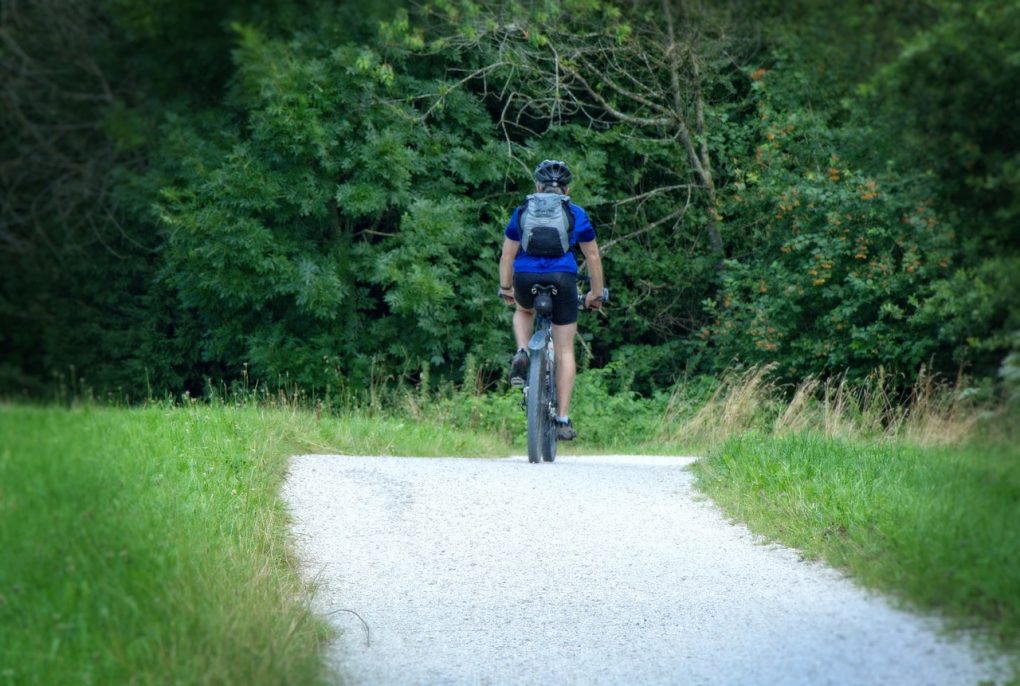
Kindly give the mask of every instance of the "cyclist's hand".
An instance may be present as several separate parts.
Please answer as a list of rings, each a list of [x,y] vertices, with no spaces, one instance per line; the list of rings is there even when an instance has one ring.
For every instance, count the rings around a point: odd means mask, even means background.
[[[593,292],[588,292],[585,297],[584,305],[586,309],[591,309],[600,310],[603,304],[603,300],[601,296],[597,295]]]
[[[513,306],[515,304],[514,291],[512,287],[508,289],[500,289],[499,294],[504,303],[509,306]]]

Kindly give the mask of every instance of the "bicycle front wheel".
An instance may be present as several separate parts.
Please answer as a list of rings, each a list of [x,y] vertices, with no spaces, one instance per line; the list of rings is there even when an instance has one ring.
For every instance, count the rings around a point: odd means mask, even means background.
[[[529,366],[529,379],[527,393],[527,437],[529,462],[537,463],[542,461],[543,445],[549,426],[547,387],[546,382],[548,366],[547,357],[544,350],[536,354],[532,354]]]

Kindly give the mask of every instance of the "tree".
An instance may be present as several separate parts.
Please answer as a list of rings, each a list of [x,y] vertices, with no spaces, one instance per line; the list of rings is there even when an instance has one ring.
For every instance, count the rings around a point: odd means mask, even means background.
[[[287,41],[270,39],[252,27],[241,27],[234,84],[229,95],[230,115],[207,123],[180,121],[166,127],[164,155],[181,160],[173,182],[162,190],[161,219],[166,238],[160,279],[199,325],[194,341],[213,376],[235,376],[244,362],[258,378],[273,380],[286,376],[308,389],[369,384],[375,377],[411,373],[428,363],[445,376],[457,376],[467,353],[475,350],[483,360],[493,356],[493,341],[503,332],[493,298],[485,298],[491,279],[484,256],[495,253],[499,231],[473,196],[491,194],[506,171],[481,103],[464,93],[451,97],[426,128],[420,125],[422,97],[433,83],[411,74],[397,53],[386,55],[365,45],[333,45],[328,34],[309,34]]]
[[[665,225],[676,231],[695,197],[705,211],[705,235],[721,269],[725,250],[718,207],[718,179],[713,162],[725,137],[721,130],[727,112],[739,108],[741,87],[747,80],[740,66],[750,41],[740,34],[731,8],[717,9],[691,0],[663,0],[656,5],[638,3],[625,14],[617,5],[604,2],[548,4],[530,13],[504,13],[504,5],[436,3],[431,16],[440,20],[441,48],[472,52],[482,63],[458,81],[459,86],[473,83],[487,95],[498,92],[499,124],[509,142],[522,136],[537,136],[566,123],[582,124],[595,130],[615,129],[624,137],[645,140],[673,153],[672,164],[661,169],[660,184],[634,194],[617,204],[638,203],[657,196],[670,209],[641,224],[632,233],[614,238],[617,243]]]

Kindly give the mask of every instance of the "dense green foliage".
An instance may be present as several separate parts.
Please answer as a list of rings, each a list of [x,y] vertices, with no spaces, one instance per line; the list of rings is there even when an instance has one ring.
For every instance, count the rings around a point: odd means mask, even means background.
[[[923,449],[904,442],[867,442],[826,438],[814,433],[781,437],[752,434],[734,437],[695,467],[700,485],[730,514],[746,522],[754,530],[849,571],[867,585],[892,591],[923,607],[939,609],[972,625],[975,617],[1012,647],[1020,637],[1020,453],[999,443]]]
[[[638,3],[580,0],[531,4],[445,0],[421,7],[398,2],[332,6],[303,0],[213,3],[94,0],[82,3],[11,3],[2,10],[0,138],[3,222],[0,228],[0,389],[41,393],[61,377],[117,397],[204,391],[209,381],[288,383],[331,395],[393,380],[500,378],[510,342],[509,313],[493,296],[502,227],[530,185],[529,169],[546,156],[567,159],[576,173],[572,197],[593,216],[617,305],[582,322],[599,379],[610,391],[654,396],[680,376],[772,361],[786,378],[843,373],[861,379],[880,366],[907,387],[921,365],[993,378],[1018,343],[1020,272],[1020,137],[1014,112],[1020,85],[1020,11],[1014,2],[917,0],[890,9],[859,1],[823,10],[810,2]]]

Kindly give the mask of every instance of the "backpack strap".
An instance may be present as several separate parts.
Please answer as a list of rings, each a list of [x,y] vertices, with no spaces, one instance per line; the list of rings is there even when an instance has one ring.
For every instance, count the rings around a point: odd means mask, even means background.
[[[575,218],[570,206],[570,201],[566,199],[562,201],[564,211],[567,217],[568,223],[568,240],[573,239],[575,224]]]
[[[519,232],[521,232],[523,238],[523,227],[521,223],[524,213],[526,210],[529,202],[527,197],[524,202],[516,209],[516,214]]]

